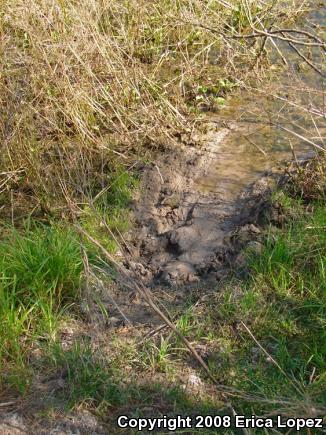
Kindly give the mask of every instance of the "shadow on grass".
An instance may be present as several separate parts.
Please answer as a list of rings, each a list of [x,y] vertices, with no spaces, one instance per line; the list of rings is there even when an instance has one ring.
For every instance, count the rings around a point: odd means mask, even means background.
[[[32,391],[22,409],[22,414],[29,417],[37,427],[38,433],[48,433],[52,431],[64,430],[85,435],[91,433],[101,434],[122,433],[148,433],[147,431],[139,432],[135,429],[118,428],[117,422],[118,416],[125,415],[131,418],[169,418],[177,416],[216,415],[228,415],[227,406],[219,399],[217,394],[189,390],[184,386],[185,382],[181,381],[171,382],[162,375],[161,379],[156,375],[155,381],[152,373],[145,374],[136,372],[129,374],[127,379],[123,372],[123,367],[119,369],[110,364],[109,359],[101,359],[101,353],[92,351],[91,344],[83,342],[77,342],[68,350],[63,350],[60,345],[55,346],[50,350],[48,358],[45,362],[47,367],[52,366],[52,371],[42,380],[42,384]],[[162,431],[155,429],[153,433],[165,433],[169,431],[166,426]],[[197,433],[195,429],[190,430],[175,433]],[[199,433],[218,433],[214,430]]]

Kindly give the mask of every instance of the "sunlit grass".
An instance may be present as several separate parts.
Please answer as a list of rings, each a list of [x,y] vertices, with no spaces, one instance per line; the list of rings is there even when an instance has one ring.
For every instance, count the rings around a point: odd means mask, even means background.
[[[104,190],[100,191],[90,206],[85,207],[80,220],[83,228],[94,238],[100,240],[103,246],[111,253],[115,253],[119,248],[119,241],[122,235],[130,229],[132,220],[130,209],[131,200],[133,195],[139,184],[135,175],[122,168],[119,168],[111,174],[108,186]],[[94,246],[87,244],[89,252],[94,251]]]
[[[283,401],[288,403],[286,412],[296,416],[302,412],[311,413],[311,407],[321,407],[325,406],[326,388],[326,337],[325,333],[326,317],[326,277],[325,273],[326,255],[326,214],[324,202],[317,202],[308,214],[301,205],[301,215],[291,218],[284,229],[275,234],[275,230],[268,236],[262,254],[258,256],[249,253],[250,259],[250,277],[244,281],[233,281],[211,304],[203,320],[207,333],[211,331],[210,338],[211,346],[215,349],[209,360],[210,368],[222,382],[234,387],[251,398],[248,402],[239,399],[234,402],[245,412],[267,413],[273,410],[280,410],[284,406]],[[300,205],[296,204],[297,213]],[[287,202],[293,204],[293,200]]]
[[[38,340],[50,341],[55,339],[58,319],[65,308],[75,302],[78,298],[82,267],[82,262],[80,248],[75,233],[62,227],[28,226],[23,232],[8,229],[0,244],[0,365],[2,383],[8,381],[21,387],[29,380],[25,373],[33,369],[29,365],[30,351],[37,346]]]

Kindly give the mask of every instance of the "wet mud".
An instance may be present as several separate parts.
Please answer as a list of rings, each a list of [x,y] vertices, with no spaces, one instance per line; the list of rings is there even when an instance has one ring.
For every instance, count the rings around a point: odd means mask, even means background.
[[[200,138],[201,142],[199,147],[185,147],[163,159],[159,164],[153,165],[145,170],[142,181],[141,197],[135,207],[135,214],[138,224],[136,240],[138,263],[138,269],[146,283],[152,285],[161,284],[174,285],[187,282],[197,282],[202,277],[209,278],[214,277],[218,279],[223,276],[236,260],[237,250],[234,234],[243,226],[251,224],[253,228],[258,219],[262,216],[267,206],[270,193],[278,175],[278,171],[252,171],[252,167],[246,167],[241,157],[246,152],[239,146],[236,153],[230,153],[230,141],[239,135],[240,126],[221,127],[216,123],[209,122],[205,127],[207,132]],[[260,230],[253,229],[253,234]]]

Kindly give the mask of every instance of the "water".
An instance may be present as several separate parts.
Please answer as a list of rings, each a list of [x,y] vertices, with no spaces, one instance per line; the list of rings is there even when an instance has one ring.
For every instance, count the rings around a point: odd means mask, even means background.
[[[246,187],[260,177],[262,173],[282,163],[295,158],[299,160],[315,156],[317,148],[307,141],[313,142],[317,147],[325,148],[326,140],[325,105],[325,94],[324,89],[325,79],[304,63],[291,47],[287,43],[279,42],[278,45],[289,65],[281,67],[282,61],[275,49],[271,51],[270,58],[274,69],[273,73],[274,79],[268,84],[266,89],[257,88],[244,91],[229,101],[225,109],[221,110],[218,119],[223,121],[227,124],[231,122],[237,126],[219,147],[211,163],[204,176],[197,180],[197,189],[203,193],[218,193],[221,199],[226,203],[233,201]],[[304,27],[312,33],[318,25],[322,33],[325,29],[326,17],[326,8],[325,3],[306,15],[298,25],[298,29]],[[317,47],[308,53],[302,50],[320,69],[324,69],[325,54]],[[270,96],[275,94],[277,99]]]

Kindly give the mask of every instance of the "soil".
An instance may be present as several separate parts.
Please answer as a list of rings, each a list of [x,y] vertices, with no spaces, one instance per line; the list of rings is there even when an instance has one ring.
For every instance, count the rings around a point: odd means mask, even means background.
[[[271,195],[284,170],[275,168],[271,171],[254,174],[254,181],[248,184],[248,178],[242,175],[241,182],[229,190],[225,167],[216,177],[216,188],[204,189],[202,180],[210,176],[211,162],[220,160],[229,135],[236,132],[236,126],[221,126],[216,123],[207,123],[205,133],[197,139],[196,146],[182,145],[157,159],[156,163],[145,167],[142,175],[140,196],[134,204],[136,225],[128,243],[131,256],[125,261],[126,270],[135,279],[150,287],[154,298],[168,309],[182,307],[190,292],[200,301],[210,297],[211,292],[218,288],[218,282],[232,273],[246,274],[246,259],[242,252],[245,247],[260,255],[263,248],[264,222],[271,219],[277,225],[283,221],[282,210],[271,206]],[[89,336],[94,346],[100,345],[101,337],[109,337],[110,331],[124,337],[133,336],[142,341],[165,329],[161,319],[149,308],[136,291],[132,291],[123,285],[124,278],[118,276],[115,281],[108,281],[103,277],[93,275],[85,285],[85,304],[80,307],[85,316],[87,331],[67,330],[62,333],[63,344],[69,347],[79,333]],[[42,393],[36,387],[26,405],[10,405],[0,413],[0,433],[10,435],[35,433],[44,434],[104,434],[109,433],[92,414],[81,410],[67,414],[58,412],[45,418],[36,417],[44,405],[44,399],[58,388],[65,389],[64,381],[59,374],[57,378],[42,380]],[[191,373],[181,380],[186,388],[197,392],[201,385],[195,374]],[[104,317],[97,301],[107,309],[108,317]],[[201,355],[206,349],[196,349]],[[234,174],[231,168],[229,177],[234,178]]]
[[[229,181],[223,177],[216,176],[216,189],[202,190],[202,181],[209,170],[211,160],[218,161],[224,139],[238,127],[221,127],[213,123],[207,123],[206,132],[201,138],[199,147],[189,147],[183,146],[178,150],[162,158],[158,163],[146,168],[142,178],[141,198],[135,203],[134,212],[137,222],[137,226],[134,236],[134,247],[133,258],[137,258],[136,267],[143,281],[154,288],[163,285],[172,287],[187,283],[194,283],[202,279],[218,278],[224,275],[233,265],[240,248],[239,238],[235,237],[237,231],[243,226],[242,232],[252,233],[248,241],[255,239],[260,231],[255,225],[268,205],[271,189],[280,173],[276,170],[257,176],[257,180],[249,185],[241,184],[231,191],[222,186]]]

